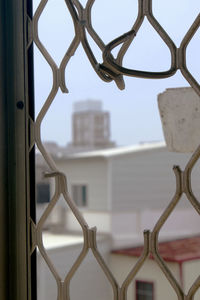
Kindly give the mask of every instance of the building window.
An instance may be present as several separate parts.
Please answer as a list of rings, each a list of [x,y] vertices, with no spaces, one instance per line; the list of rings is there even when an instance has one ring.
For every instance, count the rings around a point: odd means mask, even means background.
[[[72,198],[77,205],[81,207],[86,207],[87,205],[87,187],[88,186],[79,184],[77,185],[72,185]]]
[[[137,280],[135,284],[136,296],[136,300],[154,300],[154,284],[153,282],[141,281]]]
[[[50,185],[47,183],[37,183],[36,187],[37,203],[48,203],[50,200]]]

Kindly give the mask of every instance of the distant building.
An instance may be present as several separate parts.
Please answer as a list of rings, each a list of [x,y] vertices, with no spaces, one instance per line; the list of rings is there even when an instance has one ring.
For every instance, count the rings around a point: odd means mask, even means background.
[[[74,103],[74,111],[72,117],[72,143],[67,148],[73,152],[78,152],[97,149],[110,148],[115,146],[115,143],[110,141],[110,115],[108,111],[102,111],[102,102],[100,101],[88,100],[86,101],[82,101]]]
[[[68,144],[67,147],[62,147],[52,141],[44,142],[44,146],[47,152],[56,160],[60,157],[67,157],[74,153],[115,147],[115,143],[110,141],[110,115],[108,111],[103,111],[101,101],[91,100],[87,100],[74,103],[74,112],[72,116],[72,143]],[[46,206],[47,206],[50,200],[50,179],[44,177],[44,173],[49,172],[49,167],[39,152],[36,155],[36,192],[37,208],[37,218],[39,219]],[[56,217],[56,213],[50,217],[46,223],[46,228],[58,228],[55,230],[61,230],[63,223],[56,226],[59,216]],[[80,193],[80,189],[74,188],[74,194]],[[61,212],[63,207],[58,205],[58,211],[61,207]]]
[[[183,169],[186,165],[189,159],[190,155],[177,153],[172,153],[167,150],[164,143],[150,143],[145,144],[79,153],[75,153],[70,156],[64,156],[56,159],[56,164],[59,170],[66,174],[67,178],[69,192],[73,200],[80,208],[83,215],[91,227],[96,225],[100,232],[111,233],[113,240],[113,245],[117,247],[134,243],[142,243],[142,231],[146,228],[152,229],[164,210],[169,204],[173,197],[176,189],[176,180],[172,169],[173,165],[179,165]],[[184,194],[172,215],[163,227],[161,234],[162,239],[184,236],[198,233],[198,229],[200,225],[200,220],[198,215]],[[66,229],[72,232],[76,232],[80,231],[80,226],[74,222],[74,216],[70,210],[66,210]],[[199,177],[199,170],[197,167],[193,172],[192,187],[196,194],[200,194]],[[187,219],[191,219],[189,223],[184,222]]]
[[[185,293],[187,294],[192,285],[199,276],[200,262],[200,236],[191,236],[191,237],[163,242],[159,244],[159,252],[168,268]],[[177,300],[177,295],[158,265],[151,255],[146,260],[141,268],[136,275],[135,279],[130,284],[128,290],[128,295],[127,300],[147,299],[152,300],[156,299],[169,300]],[[111,260],[111,269],[120,285],[121,285],[131,270],[136,264],[143,251],[143,246],[138,247],[125,248],[112,251]],[[200,299],[200,292],[199,289],[195,295],[195,299]]]
[[[98,230],[102,237],[98,242],[101,253],[106,259],[120,285],[125,279],[138,260],[142,252],[142,247],[135,247],[144,243],[142,233],[145,228],[152,230],[161,215],[173,198],[176,188],[176,181],[172,169],[175,164],[184,169],[191,155],[185,154],[169,153],[164,143],[151,143],[132,146],[99,150],[99,145],[112,145],[108,138],[110,129],[107,117],[99,118],[99,128],[96,123],[98,113],[105,115],[98,101],[87,101],[84,103],[76,104],[73,119],[74,125],[73,140],[67,151],[56,151],[52,153],[58,169],[66,174],[68,185],[68,190],[72,198],[79,208],[90,227],[97,226]],[[184,195],[163,226],[159,236],[159,243],[160,254],[177,281],[186,293],[199,274],[200,237],[190,237],[197,233],[200,223],[199,216]],[[72,212],[60,196],[59,200],[63,201],[54,207],[52,214],[48,217],[47,228],[53,228],[62,229],[66,235],[56,237],[47,232],[43,234],[44,245],[48,255],[59,270],[59,273],[63,279],[80,253],[82,244],[80,236],[75,237],[73,233],[82,234],[80,224],[76,221]],[[151,299],[176,300],[177,296],[154,260],[150,256],[137,274],[128,291],[128,300]],[[88,255],[73,278],[70,293],[74,299],[112,299],[107,284],[108,282],[90,251]],[[52,276],[46,266],[43,258],[39,253],[38,258],[38,292],[39,298],[51,300],[56,298],[54,283]],[[194,168],[192,176],[192,187],[196,195],[200,193],[199,178],[199,168]],[[49,183],[52,191],[54,190],[54,179]],[[86,120],[84,115],[90,115],[94,116]],[[70,233],[74,240],[70,242]],[[57,149],[52,143],[51,148]],[[178,238],[185,237],[181,240],[175,240]],[[113,250],[110,256],[111,245]]]

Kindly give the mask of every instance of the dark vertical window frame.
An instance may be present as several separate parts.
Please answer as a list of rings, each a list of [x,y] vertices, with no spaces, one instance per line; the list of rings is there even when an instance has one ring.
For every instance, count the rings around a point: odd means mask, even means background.
[[[29,146],[31,146],[33,135],[33,131],[35,131],[31,127],[32,122],[35,121],[35,110],[34,87],[34,55],[33,40],[27,50],[27,59],[28,85],[27,96],[29,104],[28,107],[29,118],[28,122],[29,132]],[[29,221],[31,220],[36,224],[36,198],[35,175],[35,144],[29,149],[29,189],[28,187],[29,195],[29,200],[28,213],[30,220],[28,220],[28,230],[27,235],[31,234],[31,225]],[[29,298],[33,300],[37,300],[37,263],[36,265],[37,257],[37,252],[36,247],[31,256],[29,256]],[[33,37],[29,36],[30,22],[32,20],[33,12],[33,0],[26,0],[26,32],[27,36],[26,37],[28,41]],[[30,254],[30,247],[29,252]]]
[[[3,12],[5,11],[5,1],[0,0],[0,5],[0,246],[0,299],[4,300],[8,298],[8,284],[7,280],[8,276],[7,264],[8,260],[8,256],[6,244],[8,243],[7,231],[7,227],[6,227],[8,215],[7,214],[7,202],[5,201],[7,197],[7,190],[6,186],[7,182],[7,172],[6,163],[7,159],[6,142],[6,117],[5,112],[6,108],[5,93],[5,78],[4,74],[5,64],[5,48],[4,50],[5,38],[4,25],[5,21]]]
[[[8,1],[0,0],[0,189],[1,193],[0,200],[0,277],[0,300],[28,300],[36,298],[36,261],[34,257],[30,258],[30,228],[29,221],[31,216],[34,221],[35,216],[34,207],[35,207],[34,182],[34,148],[29,152],[29,115],[34,119],[33,68],[33,56],[32,45],[27,51],[27,13],[30,17],[32,13],[32,5],[31,0],[10,0]]]

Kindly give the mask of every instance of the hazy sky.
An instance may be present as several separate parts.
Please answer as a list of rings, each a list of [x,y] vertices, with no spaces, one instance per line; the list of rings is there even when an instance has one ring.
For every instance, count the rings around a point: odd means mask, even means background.
[[[71,115],[74,101],[90,99],[102,100],[104,109],[111,112],[111,138],[120,145],[133,144],[144,141],[164,140],[157,105],[157,95],[167,88],[173,87],[188,86],[188,84],[179,71],[172,77],[168,79],[152,80],[124,77],[126,86],[125,90],[120,91],[113,82],[105,83],[97,76],[90,64],[86,55],[80,44],[75,54],[71,59],[66,69],[66,83],[69,90],[69,94],[63,94],[59,91],[42,125],[42,136],[44,140],[52,140],[57,142],[61,145],[66,145],[71,139]],[[64,0],[49,0],[39,22],[39,36],[58,66],[74,36],[74,28]],[[93,9],[92,20],[93,26],[105,44],[120,35],[130,30],[135,20],[137,13],[137,0],[96,0]],[[152,28],[146,18],[124,59],[124,66],[135,69],[158,71],[168,69],[170,65],[170,59],[169,50],[158,35]],[[153,0],[153,11],[155,16],[170,36],[178,47],[185,34],[200,11],[200,0]],[[37,114],[52,88],[52,73],[50,68],[35,46],[35,63],[36,112]],[[200,28],[188,46],[187,55],[189,69],[195,78],[200,81],[200,62],[199,58],[200,44]],[[91,45],[100,63],[102,62],[101,53],[90,39]],[[36,8],[38,0],[34,2]],[[83,5],[87,1],[80,1]]]

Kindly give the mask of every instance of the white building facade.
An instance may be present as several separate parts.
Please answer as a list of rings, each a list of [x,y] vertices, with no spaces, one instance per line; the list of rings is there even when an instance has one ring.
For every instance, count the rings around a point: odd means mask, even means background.
[[[184,168],[190,156],[186,154],[169,153],[163,143],[151,143],[131,147],[127,147],[76,154],[66,157],[59,158],[56,162],[59,169],[66,174],[68,183],[68,188],[72,198],[76,202],[90,226],[96,226],[100,232],[111,233],[115,245],[117,246],[142,242],[142,233],[145,228],[152,229],[164,210],[168,205],[174,195],[176,188],[176,180],[172,169],[173,165],[179,165]],[[174,212],[164,226],[161,232],[161,237],[165,239],[197,233],[200,223],[198,216],[187,199],[183,196]],[[80,231],[73,219],[73,215],[68,209],[66,219],[66,228],[70,231]],[[193,187],[196,193],[200,193],[199,182],[199,172],[196,167],[194,171],[193,182]],[[191,221],[189,224],[185,224],[184,219],[189,217]]]

